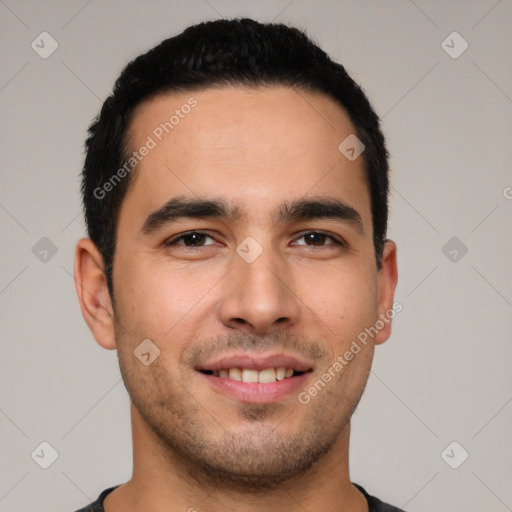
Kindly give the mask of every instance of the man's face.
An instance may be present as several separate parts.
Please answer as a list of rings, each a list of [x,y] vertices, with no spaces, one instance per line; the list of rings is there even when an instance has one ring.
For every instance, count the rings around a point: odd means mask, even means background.
[[[123,201],[120,213],[113,276],[115,300],[116,341],[122,374],[136,411],[167,450],[190,467],[250,486],[277,483],[306,470],[348,432],[349,419],[365,387],[376,340],[369,343],[339,372],[332,369],[337,357],[344,354],[361,331],[374,324],[385,305],[379,298],[381,275],[377,270],[373,244],[370,200],[361,157],[351,162],[337,148],[355,130],[344,110],[324,95],[295,92],[287,88],[262,89],[228,88],[162,95],[143,104],[133,119],[130,136],[131,150],[156,143],[138,165],[134,182]],[[181,202],[216,201],[216,208],[196,208],[197,216],[174,216],[177,197]],[[146,367],[133,352],[147,338],[160,350],[160,357]],[[332,379],[306,404],[297,399],[331,368]],[[334,215],[324,215],[321,207],[288,208],[303,201],[327,203]],[[158,128],[178,109],[181,115],[168,134]],[[182,109],[192,96],[198,105]],[[227,215],[219,215],[223,202]]]

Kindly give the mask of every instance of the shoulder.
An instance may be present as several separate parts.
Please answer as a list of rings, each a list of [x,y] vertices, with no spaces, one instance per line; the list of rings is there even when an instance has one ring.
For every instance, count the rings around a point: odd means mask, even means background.
[[[115,486],[104,490],[99,496],[97,500],[90,504],[85,507],[78,510],[75,512],[104,512],[103,503],[107,495],[114,491],[119,486]]]
[[[371,496],[364,488],[357,484],[353,484],[365,497],[367,500],[369,508],[369,512],[406,512],[401,509],[391,505],[383,502],[379,499],[374,496]]]

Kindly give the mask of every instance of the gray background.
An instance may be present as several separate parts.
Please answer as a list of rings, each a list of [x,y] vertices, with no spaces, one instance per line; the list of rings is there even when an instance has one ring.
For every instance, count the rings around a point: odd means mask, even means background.
[[[512,511],[512,371],[512,271],[512,199],[512,91],[511,54],[512,4],[511,0],[451,1],[237,1],[233,0],[149,1],[0,1],[1,65],[0,69],[1,149],[0,225],[2,230],[0,283],[1,337],[2,342],[0,414],[1,440],[0,511],[71,511],[93,500],[106,487],[124,482],[131,476],[131,444],[128,399],[118,371],[116,353],[103,350],[95,343],[81,316],[72,279],[74,244],[85,233],[78,192],[85,132],[123,66],[136,55],[191,24],[208,19],[246,15],[264,21],[274,20],[305,27],[324,49],[343,64],[367,92],[381,118],[392,156],[391,238],[399,244],[399,281],[396,298],[404,307],[394,320],[392,339],[376,349],[376,358],[365,396],[354,418],[351,457],[352,479],[384,499],[412,511]],[[33,40],[47,51],[52,48],[44,30],[58,42],[58,49],[45,60],[30,46]],[[470,46],[457,59],[447,54],[461,51],[463,40],[447,36],[456,30]],[[46,440],[59,455],[47,470],[38,465],[51,461],[51,449],[38,446]],[[465,449],[469,458],[455,470],[463,457]]]

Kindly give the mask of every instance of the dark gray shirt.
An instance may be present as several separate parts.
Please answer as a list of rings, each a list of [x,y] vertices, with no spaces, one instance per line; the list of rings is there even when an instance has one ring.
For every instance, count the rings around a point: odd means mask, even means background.
[[[369,506],[369,512],[404,512],[403,510],[385,503],[384,503],[377,498],[370,495],[361,486],[354,484],[366,498]],[[81,509],[75,512],[104,512],[103,502],[107,495],[120,486],[116,486],[107,489],[102,492],[96,501]]]

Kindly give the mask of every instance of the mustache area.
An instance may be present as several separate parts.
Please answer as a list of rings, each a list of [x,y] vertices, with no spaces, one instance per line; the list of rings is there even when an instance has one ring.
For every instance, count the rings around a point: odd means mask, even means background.
[[[264,336],[258,336],[251,333],[245,333],[239,332],[228,335],[222,335],[209,340],[195,340],[185,349],[180,358],[180,364],[190,368],[197,368],[203,362],[216,356],[222,356],[241,351],[249,353],[262,352],[282,352],[294,356],[298,356],[314,363],[319,363],[328,359],[328,352],[321,341],[304,337],[297,337],[281,331]]]

